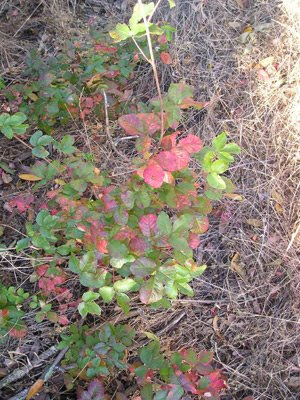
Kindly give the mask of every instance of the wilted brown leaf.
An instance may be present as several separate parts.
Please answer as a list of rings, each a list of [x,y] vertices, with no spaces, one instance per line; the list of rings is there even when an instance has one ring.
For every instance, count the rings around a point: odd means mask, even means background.
[[[235,272],[245,281],[247,281],[247,276],[246,271],[242,264],[240,262],[240,254],[237,252],[233,257],[230,264],[230,269]]]
[[[254,227],[261,227],[263,226],[263,222],[261,220],[255,219],[247,219],[246,222],[250,225]]]
[[[23,180],[30,181],[38,181],[42,179],[42,178],[32,174],[19,174],[19,178]]]
[[[28,393],[26,397],[26,400],[30,400],[31,399],[40,391],[44,384],[44,380],[42,379],[38,379],[30,388]]]

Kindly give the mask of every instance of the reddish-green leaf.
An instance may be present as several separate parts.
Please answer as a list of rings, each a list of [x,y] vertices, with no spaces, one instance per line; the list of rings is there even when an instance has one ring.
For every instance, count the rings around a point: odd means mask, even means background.
[[[132,263],[130,269],[133,274],[138,277],[144,277],[148,276],[154,271],[156,267],[156,263],[150,259],[146,257],[141,257],[136,260],[136,261]]]
[[[158,301],[162,299],[163,293],[163,287],[162,283],[158,281],[155,277],[153,277],[144,283],[140,290],[140,299],[142,303],[146,304],[150,304]]]
[[[174,147],[176,146],[176,139],[179,132],[174,132],[173,134],[166,136],[164,136],[161,142],[161,145],[164,150],[170,150]]]
[[[104,45],[106,44],[100,43],[96,43],[94,47],[95,50],[100,52],[103,53],[114,53],[118,51],[117,47],[111,47]]]
[[[150,244],[145,240],[142,238],[136,237],[138,238],[134,238],[130,241],[129,246],[132,252],[138,255],[142,255],[143,254],[148,250],[150,249]]]
[[[118,121],[120,125],[128,134],[133,135],[143,135],[147,134],[152,135],[159,131],[161,127],[161,121],[158,115],[154,113],[139,113],[137,114],[129,114],[121,116]]]
[[[198,361],[201,363],[208,364],[206,363],[211,363],[213,359],[213,353],[208,351],[201,351],[198,355]]]
[[[202,234],[206,232],[208,230],[209,226],[209,221],[207,217],[205,216],[197,216],[195,219],[193,227],[191,231],[196,234]]]

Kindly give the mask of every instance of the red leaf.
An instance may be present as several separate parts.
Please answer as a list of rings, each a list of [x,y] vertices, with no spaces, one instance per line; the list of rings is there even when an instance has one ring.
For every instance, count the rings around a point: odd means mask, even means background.
[[[114,239],[124,241],[122,240],[131,239],[133,236],[134,238],[135,233],[133,232],[131,228],[127,227],[123,227],[114,237]]]
[[[0,322],[2,317],[3,318],[8,317],[9,314],[9,310],[7,309],[4,309],[0,310]]]
[[[117,207],[117,203],[116,202],[110,194],[115,188],[114,186],[109,186],[103,190],[102,200],[103,200],[105,208],[105,211],[109,212],[111,210]]]
[[[117,52],[118,49],[115,47],[111,47],[104,45],[106,44],[100,43],[96,43],[94,47],[96,51],[98,51],[104,53],[113,53]]]
[[[86,97],[84,98],[85,102],[87,108],[93,108],[94,104],[93,98],[91,97]],[[87,113],[86,110],[85,113]]]
[[[198,137],[192,134],[189,134],[188,136],[180,140],[178,144],[178,147],[180,147],[186,150],[189,154],[198,152],[202,149],[203,145],[201,139]]]
[[[259,78],[260,79],[264,81],[269,80],[270,78],[269,74],[263,69],[259,69],[257,72],[257,74]]]
[[[104,239],[99,238],[97,239],[96,240],[96,247],[99,252],[104,254],[108,253],[107,246],[107,241]]]
[[[167,39],[165,34],[161,35],[158,39],[158,42],[161,44],[166,44],[167,43]]]
[[[176,368],[175,371],[175,373],[180,383],[184,390],[193,394],[197,394],[198,392],[198,391],[195,386],[191,381],[187,375],[183,374],[180,370]]]
[[[173,64],[172,63],[172,59],[169,53],[167,52],[161,52],[160,54],[160,58],[163,63],[167,65]]]
[[[41,277],[46,274],[47,270],[48,270],[49,266],[48,264],[46,264],[38,266],[36,270],[38,277]]]
[[[70,324],[70,322],[66,315],[60,315],[58,321],[61,325],[65,326]]]
[[[11,337],[18,338],[22,338],[26,336],[27,330],[26,328],[21,329],[17,330],[16,328],[12,328],[9,332],[9,334]]]
[[[210,393],[214,396],[218,394],[223,388],[226,388],[226,384],[224,380],[220,370],[215,370],[208,375],[210,382],[209,386],[205,389],[205,392],[212,392]]]
[[[8,203],[10,207],[17,207],[18,211],[22,213],[29,209],[31,204],[34,200],[34,196],[31,194],[26,194],[24,195],[19,195],[14,198]]]
[[[150,160],[146,168],[144,169],[143,174],[144,179],[146,183],[148,183],[151,187],[158,188],[162,186],[164,180],[164,176],[165,176],[164,172],[160,165],[155,161],[154,160]]]
[[[157,228],[156,222],[157,220],[157,216],[154,214],[149,214],[141,217],[139,222],[139,226],[144,236],[151,236],[151,234],[156,232]]]
[[[179,147],[176,147],[171,150],[174,155],[176,156],[177,160],[177,170],[179,170],[187,167],[189,163],[190,159],[189,153],[184,149]]]
[[[184,194],[180,194],[179,196],[178,194],[175,200],[176,202],[176,208],[179,210],[181,210],[185,208],[190,206],[191,204],[190,196]]]
[[[137,135],[146,134],[152,135],[160,130],[161,126],[161,122],[159,116],[153,113],[140,113],[136,114],[129,114],[121,116],[118,120],[121,127],[125,130],[127,134],[133,135]]]
[[[156,156],[155,156],[154,160],[165,170],[171,172],[176,171],[177,169],[177,158],[175,154],[170,151],[162,151]]]
[[[195,234],[191,232],[190,231],[189,236],[188,243],[191,249],[195,249],[198,248],[198,247],[200,243],[200,239],[199,239],[198,235]]]
[[[176,146],[176,139],[179,132],[174,132],[173,134],[166,136],[165,135],[161,142],[161,145],[164,150],[170,150],[174,147]]]

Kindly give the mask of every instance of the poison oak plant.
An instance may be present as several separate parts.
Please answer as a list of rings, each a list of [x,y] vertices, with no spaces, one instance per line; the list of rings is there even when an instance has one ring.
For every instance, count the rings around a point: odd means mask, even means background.
[[[47,61],[30,59],[28,73],[33,78],[26,86],[5,90],[4,114],[0,114],[0,129],[9,140],[22,134],[21,142],[32,149],[32,154],[36,159],[29,174],[21,174],[19,178],[35,182],[30,194],[18,196],[10,201],[9,206],[25,214],[33,202],[35,193],[43,186],[55,183],[55,188],[46,192],[46,200],[34,220],[26,223],[26,237],[16,243],[16,252],[30,250],[35,261],[35,271],[31,280],[37,280],[40,291],[33,296],[30,306],[36,313],[36,321],[45,319],[68,326],[67,307],[77,307],[81,316],[100,315],[106,304],[116,303],[125,313],[129,312],[132,298],[139,296],[139,302],[155,308],[171,306],[171,302],[179,296],[193,296],[192,280],[203,273],[206,267],[195,262],[192,251],[199,246],[201,236],[210,228],[208,216],[212,210],[212,201],[221,199],[223,194],[234,190],[234,184],[224,175],[240,150],[236,144],[229,142],[225,131],[217,136],[209,147],[204,147],[199,137],[183,130],[180,124],[183,113],[190,107],[201,109],[206,105],[193,99],[193,89],[183,82],[172,83],[166,93],[161,92],[155,58],[158,52],[165,65],[172,62],[167,47],[174,29],[168,25],[158,26],[151,21],[159,2],[144,4],[140,0],[134,9],[128,24],[118,24],[107,39],[93,31],[91,42],[73,41],[59,58]],[[212,369],[210,352],[197,354],[190,350],[173,354],[169,360],[160,355],[159,343],[156,339],[140,351],[140,365],[130,367],[141,386],[141,399],[180,399],[192,394],[216,399],[224,384],[220,372]],[[109,123],[108,95],[114,108],[114,116],[118,121],[120,132],[135,136],[137,157],[132,161],[136,171],[120,187],[110,177],[109,171],[100,171],[93,161],[92,155],[82,153],[76,145],[74,137],[67,135],[58,141],[52,133],[56,125],[75,119],[82,119],[89,127],[91,114]],[[91,333],[88,327],[71,327],[69,336],[64,336],[59,347],[68,347],[65,364],[77,363],[72,376],[97,377],[112,374],[114,368],[129,369],[126,346],[130,346],[133,336],[131,331],[121,326],[106,325],[100,332]],[[159,96],[144,104],[127,101],[134,94],[127,88],[134,76],[136,64],[146,62],[152,67]],[[98,381],[94,381],[81,398],[104,398],[102,387]],[[80,297],[67,284],[69,278],[82,286],[83,292]],[[200,168],[194,170],[189,167],[192,160],[197,161]],[[22,123],[28,118],[30,128]],[[152,49],[154,41],[158,45],[157,50]],[[44,259],[50,260],[43,264],[37,260]],[[13,109],[15,114],[9,115],[8,111]]]

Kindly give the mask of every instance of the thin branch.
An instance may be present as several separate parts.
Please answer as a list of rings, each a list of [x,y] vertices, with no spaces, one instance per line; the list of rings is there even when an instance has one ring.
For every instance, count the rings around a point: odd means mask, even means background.
[[[139,51],[142,55],[146,62],[150,63],[151,65],[151,60],[149,60],[142,49],[139,45],[138,43],[132,35],[132,39]]]
[[[104,90],[102,91],[104,98],[105,117],[106,125],[106,133],[111,145],[113,149],[120,157],[128,162],[128,158],[122,153],[117,149],[113,141],[110,131],[109,121],[108,108],[108,104],[106,92]]]
[[[148,18],[148,23],[150,23],[152,18],[156,11],[162,0],[158,0],[158,2],[156,3],[154,8],[152,12]]]

